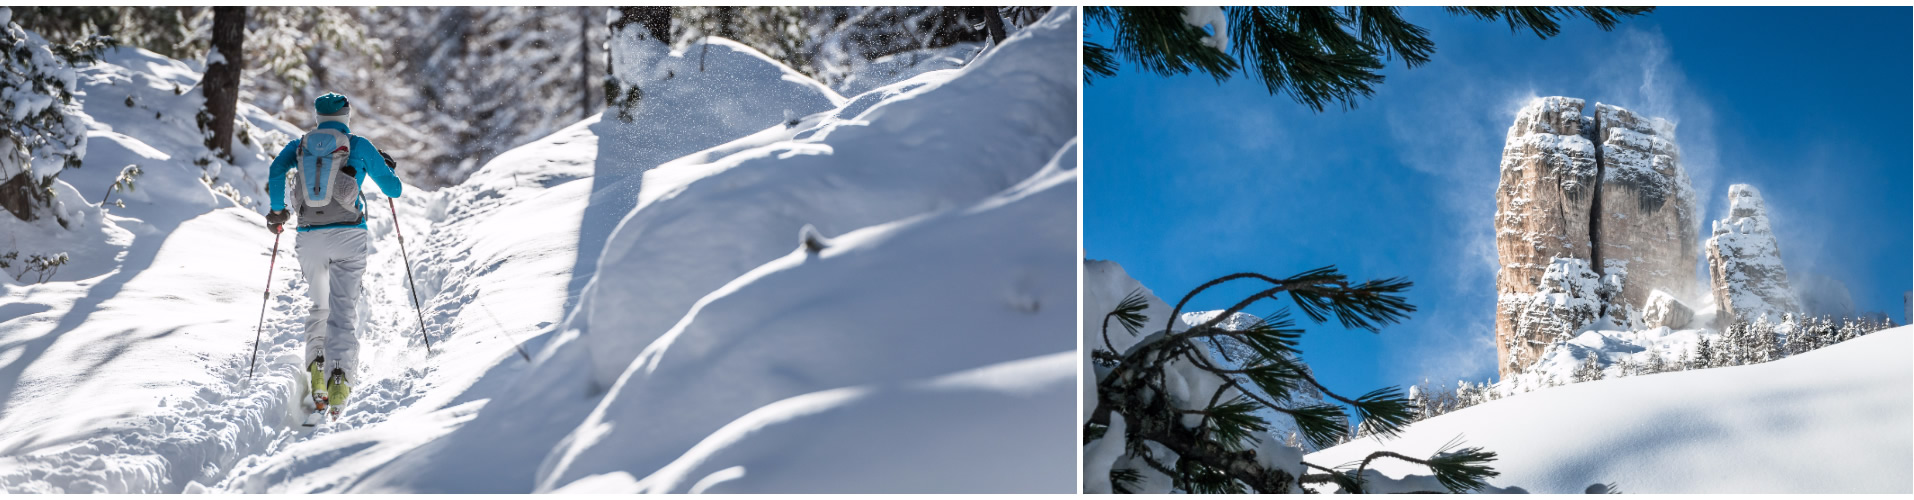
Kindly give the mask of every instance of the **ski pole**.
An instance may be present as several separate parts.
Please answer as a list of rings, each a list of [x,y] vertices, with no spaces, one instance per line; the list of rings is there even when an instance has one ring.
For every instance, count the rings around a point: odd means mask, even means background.
[[[430,355],[431,349],[429,337],[423,327],[422,309],[419,303],[416,290],[416,283],[413,278],[410,268],[409,257],[404,250],[403,237],[396,211],[396,204],[388,197],[388,204],[393,216],[394,230],[400,244],[402,257],[405,262],[408,282],[411,287],[411,295],[418,317],[421,334]]]
[[[268,281],[265,290],[262,295],[262,309],[260,315],[259,325],[256,329],[256,337],[252,352],[252,359],[249,365],[249,372],[248,379],[252,376],[256,367],[257,351],[260,340],[260,336],[263,329],[263,321],[267,306],[270,300],[270,291],[272,271],[276,268],[276,257],[280,239],[280,233],[275,233],[274,243],[271,258],[269,262]]]

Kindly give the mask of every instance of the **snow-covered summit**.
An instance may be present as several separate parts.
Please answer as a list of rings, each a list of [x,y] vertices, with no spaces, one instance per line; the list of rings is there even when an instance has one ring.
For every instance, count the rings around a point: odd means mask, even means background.
[[[1597,313],[1614,326],[1633,327],[1657,290],[1677,298],[1690,297],[1697,286],[1692,271],[1697,260],[1693,189],[1681,164],[1672,122],[1597,102],[1591,115],[1585,115],[1585,100],[1558,96],[1533,99],[1515,115],[1500,159],[1494,223],[1497,230],[1498,276],[1497,346],[1500,371],[1505,375],[1535,360],[1548,343],[1570,336],[1596,318],[1541,322],[1523,321],[1523,317],[1553,316],[1565,319],[1582,318],[1582,314],[1544,313],[1546,303],[1532,300],[1559,259],[1580,260],[1599,282],[1601,290],[1588,289]]]

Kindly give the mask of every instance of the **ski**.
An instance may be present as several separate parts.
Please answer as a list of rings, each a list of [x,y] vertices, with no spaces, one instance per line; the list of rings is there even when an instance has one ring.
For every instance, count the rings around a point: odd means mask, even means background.
[[[336,421],[338,408],[334,407],[329,407],[327,396],[315,393],[310,398],[311,403],[310,411],[302,425],[304,427],[314,427],[326,421],[329,412],[334,420]]]
[[[310,413],[301,426],[309,428],[315,427],[320,423],[324,422],[326,413],[324,410],[317,410]]]

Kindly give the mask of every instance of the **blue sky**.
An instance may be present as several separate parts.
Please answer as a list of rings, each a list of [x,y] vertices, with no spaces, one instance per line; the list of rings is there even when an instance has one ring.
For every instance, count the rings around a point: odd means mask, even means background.
[[[1823,275],[1845,283],[1861,311],[1883,311],[1902,321],[1902,296],[1914,274],[1911,125],[1910,9],[1904,8],[1672,8],[1625,21],[1611,33],[1572,19],[1559,36],[1544,41],[1498,24],[1449,15],[1437,8],[1407,8],[1403,16],[1429,29],[1438,49],[1432,62],[1412,70],[1395,61],[1384,72],[1388,79],[1354,110],[1317,113],[1240,76],[1220,86],[1207,76],[1160,77],[1129,68],[1084,88],[1084,245],[1088,258],[1114,260],[1169,303],[1208,279],[1243,270],[1283,276],[1331,263],[1359,279],[1405,276],[1417,283],[1407,298],[1420,309],[1408,321],[1375,334],[1304,322],[1303,356],[1334,390],[1356,394],[1385,385],[1493,379],[1494,251],[1492,221],[1499,155],[1513,113],[1532,96],[1562,95],[1615,104],[1677,122],[1679,143],[1706,222],[1723,217],[1728,184],[1749,183],[1763,191],[1790,276]],[[1224,308],[1253,289],[1214,289],[1192,301],[1195,310]],[[1109,43],[1107,32],[1087,24],[1087,40]],[[1250,312],[1265,314],[1280,306],[1266,303]]]

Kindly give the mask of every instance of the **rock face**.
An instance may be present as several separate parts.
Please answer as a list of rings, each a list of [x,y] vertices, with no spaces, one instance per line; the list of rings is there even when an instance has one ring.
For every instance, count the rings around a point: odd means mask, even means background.
[[[1497,274],[1498,312],[1496,319],[1498,359],[1501,372],[1508,373],[1512,359],[1534,360],[1542,348],[1528,341],[1543,341],[1558,332],[1536,332],[1536,323],[1522,320],[1536,301],[1533,296],[1541,291],[1543,275],[1556,257],[1589,260],[1589,215],[1598,174],[1596,148],[1583,131],[1592,127],[1592,118],[1582,116],[1584,100],[1564,97],[1548,97],[1535,100],[1519,112],[1508,132],[1501,160],[1495,223],[1500,267]],[[1582,324],[1571,320],[1570,331]]]
[[[1694,192],[1686,172],[1681,168],[1679,152],[1673,140],[1673,126],[1660,118],[1646,118],[1616,106],[1597,104],[1597,122],[1601,128],[1601,165],[1603,174],[1597,211],[1604,215],[1598,219],[1596,256],[1604,276],[1625,275],[1619,286],[1620,299],[1610,304],[1644,309],[1652,292],[1660,289],[1676,297],[1693,297],[1695,292],[1699,221]]]
[[[1504,336],[1498,331],[1498,352],[1504,354],[1503,373],[1521,369],[1540,357],[1543,350],[1552,342],[1568,340],[1580,328],[1593,322],[1600,311],[1603,287],[1598,276],[1587,266],[1587,261],[1577,258],[1555,258],[1544,268],[1534,292],[1502,294],[1498,302],[1498,326],[1508,325],[1507,331],[1523,334]]]
[[[1693,309],[1682,303],[1666,292],[1661,290],[1655,290],[1648,298],[1642,314],[1643,326],[1650,328],[1665,327],[1672,329],[1679,329],[1687,325],[1693,319],[1694,313]]]
[[[1497,333],[1499,370],[1505,375],[1537,358],[1548,343],[1571,335],[1604,314],[1616,326],[1629,326],[1638,319],[1652,291],[1662,289],[1679,296],[1693,292],[1697,220],[1693,191],[1674,142],[1673,125],[1661,119],[1644,117],[1619,107],[1597,103],[1592,116],[1584,116],[1585,100],[1566,97],[1545,97],[1534,100],[1519,112],[1508,133],[1501,161],[1495,221],[1499,259]],[[1544,278],[1555,267],[1574,267],[1557,259],[1579,260],[1595,277],[1587,290],[1596,312],[1585,317],[1579,311],[1544,314],[1535,309],[1550,303],[1537,297],[1566,291],[1545,291]],[[1535,321],[1544,315],[1560,321]]]
[[[1728,217],[1713,223],[1713,235],[1707,242],[1709,268],[1718,310],[1717,321],[1724,326],[1736,320],[1753,321],[1764,316],[1777,322],[1782,314],[1801,312],[1790,286],[1765,211],[1765,205],[1758,190],[1746,184],[1736,184],[1729,188],[1730,213]]]

